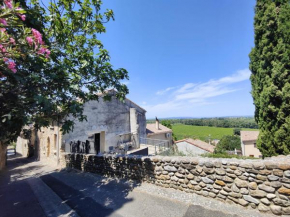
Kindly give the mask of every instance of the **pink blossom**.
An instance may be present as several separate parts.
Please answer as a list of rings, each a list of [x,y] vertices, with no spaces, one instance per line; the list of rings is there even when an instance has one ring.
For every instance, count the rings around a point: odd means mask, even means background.
[[[22,19],[20,20],[25,21],[26,17],[26,15],[22,14],[16,14]]]
[[[32,32],[34,37],[35,38],[37,43],[39,44],[43,44],[42,37],[41,33],[38,31],[32,28]]]
[[[5,32],[7,30],[4,28],[0,28],[1,33],[2,32]]]
[[[11,0],[4,0],[5,5],[10,9],[12,9],[13,8]]]
[[[46,50],[44,47],[41,47],[38,51],[37,53],[40,54],[45,54]]]
[[[3,58],[4,62],[7,62],[8,60],[9,59],[5,57]]]
[[[8,25],[6,19],[2,18],[0,18],[0,23],[1,23],[6,26]]]
[[[46,58],[49,58],[49,56],[51,53],[52,52],[48,49],[46,49]]]
[[[26,37],[26,40],[31,47],[33,43],[33,39],[30,37]]]
[[[5,47],[1,44],[0,45],[0,51],[3,53],[7,52],[6,51]]]
[[[13,72],[16,73],[17,69],[16,71],[16,65],[13,61],[9,61],[7,64],[8,68]]]
[[[12,38],[11,37],[9,43],[10,41],[10,43],[15,45],[15,40]]]

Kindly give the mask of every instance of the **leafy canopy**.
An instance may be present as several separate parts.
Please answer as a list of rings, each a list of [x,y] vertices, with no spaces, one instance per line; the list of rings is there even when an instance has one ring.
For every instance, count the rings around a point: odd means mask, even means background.
[[[95,93],[103,92],[108,89],[116,89],[118,98],[122,100],[128,92],[128,88],[122,83],[122,79],[128,79],[128,73],[124,68],[115,69],[110,63],[110,57],[108,52],[104,47],[98,36],[106,32],[104,24],[115,18],[112,10],[101,11],[102,0],[89,0],[79,1],[63,0],[51,1],[46,5],[36,0],[27,1],[18,0],[19,5],[25,12],[26,18],[23,23],[23,27],[37,30],[42,36],[43,43],[50,52],[49,60],[35,55],[15,55],[10,58],[16,65],[16,73],[1,68],[1,73],[6,75],[0,79],[0,140],[6,143],[15,140],[24,125],[33,124],[37,129],[43,126],[47,126],[53,123],[61,125],[64,134],[73,129],[74,120],[85,121],[86,117],[83,113],[83,104],[90,100],[97,100],[99,96]],[[24,34],[24,29],[13,25],[3,27],[12,36],[16,37],[20,34]],[[0,8],[0,16],[5,12]],[[1,36],[0,43],[4,40]],[[15,46],[19,46],[17,40]],[[106,100],[111,98],[107,95]],[[26,34],[33,34],[31,31]]]
[[[235,135],[225,135],[227,136],[223,136],[217,145],[215,149],[215,153],[222,153],[226,151],[232,151],[236,149],[241,149],[241,144],[240,137]]]

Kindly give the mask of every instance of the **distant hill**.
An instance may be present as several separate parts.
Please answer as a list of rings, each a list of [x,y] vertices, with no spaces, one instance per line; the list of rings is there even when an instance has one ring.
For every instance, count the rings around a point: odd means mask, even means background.
[[[231,116],[227,117],[218,117],[208,118],[210,117],[204,118],[189,118],[185,117],[179,118],[160,118],[161,122],[163,120],[169,120],[173,125],[176,124],[180,124],[198,126],[222,127],[225,128],[245,128],[258,129],[258,125],[255,121],[254,117],[246,116],[240,116],[236,117]],[[154,119],[149,119],[148,118],[147,123],[152,123],[156,120]]]

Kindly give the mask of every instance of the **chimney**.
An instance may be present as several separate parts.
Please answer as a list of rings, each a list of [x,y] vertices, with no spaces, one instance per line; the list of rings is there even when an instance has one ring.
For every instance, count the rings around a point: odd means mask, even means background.
[[[157,117],[156,118],[156,129],[159,130],[159,121]]]

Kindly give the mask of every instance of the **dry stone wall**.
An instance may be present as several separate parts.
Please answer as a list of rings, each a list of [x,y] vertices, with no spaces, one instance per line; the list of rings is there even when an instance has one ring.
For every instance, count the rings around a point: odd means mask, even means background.
[[[167,188],[172,188],[213,198],[231,203],[238,204],[242,206],[257,209],[262,212],[267,212],[279,215],[290,215],[290,157],[277,157],[264,160],[245,160],[198,158],[176,157],[152,157],[130,156],[118,156],[106,155],[102,156],[75,154],[65,154],[65,159],[64,163],[66,167],[78,169],[83,171],[105,175],[125,178],[148,182]]]

